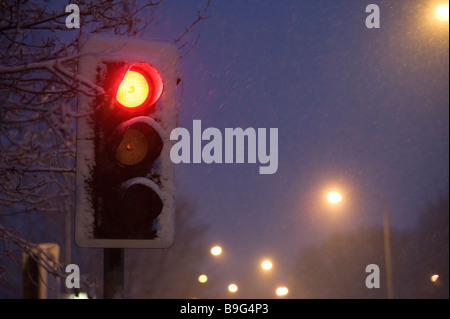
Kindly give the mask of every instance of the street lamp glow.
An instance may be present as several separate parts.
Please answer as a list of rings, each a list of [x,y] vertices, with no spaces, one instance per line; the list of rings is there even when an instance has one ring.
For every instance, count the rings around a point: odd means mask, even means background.
[[[339,192],[335,191],[330,191],[327,196],[327,200],[331,203],[336,204],[342,201],[342,196]]]
[[[229,292],[234,293],[236,293],[238,290],[238,286],[235,284],[233,283],[229,285],[228,288]]]
[[[436,17],[441,20],[449,20],[449,6],[447,5],[440,5],[436,8],[435,15]]]
[[[287,287],[278,287],[276,290],[277,297],[278,296],[286,296],[288,293],[289,292]]]
[[[264,260],[261,264],[262,269],[267,270],[268,270],[272,269],[273,265],[271,261],[269,260]]]
[[[198,277],[198,281],[201,283],[206,283],[208,279],[209,278],[205,275],[203,274]]]
[[[436,282],[439,278],[439,275],[437,274],[435,274],[431,276],[430,279],[432,282]]]
[[[211,248],[211,251],[210,251],[213,256],[219,256],[222,252],[222,248],[219,246],[215,246]]]

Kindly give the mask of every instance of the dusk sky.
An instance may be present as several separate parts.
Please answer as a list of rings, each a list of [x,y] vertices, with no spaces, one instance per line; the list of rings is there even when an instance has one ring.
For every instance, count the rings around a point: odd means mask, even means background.
[[[412,227],[425,204],[448,192],[449,176],[449,132],[448,21],[437,20],[433,14],[438,1],[271,1],[213,1],[208,13],[209,18],[194,27],[192,38],[200,34],[199,44],[179,62],[184,85],[179,125],[192,131],[192,120],[202,120],[202,128],[215,127],[224,132],[224,128],[279,128],[278,171],[272,175],[259,175],[258,164],[177,164],[177,194],[195,202],[197,220],[210,224],[209,238],[212,243],[220,243],[234,263],[254,263],[264,255],[271,256],[279,263],[288,263],[301,247],[322,240],[334,232],[362,225],[381,224],[382,203],[376,196],[383,196],[388,202],[391,227],[398,228]],[[195,8],[201,9],[205,1],[173,1],[165,4],[158,13],[161,17],[153,35],[162,38],[172,38],[193,18]],[[334,187],[346,193],[344,214],[334,215],[325,199],[326,192]],[[379,29],[368,29],[365,24],[366,16],[365,8],[372,2],[380,7],[381,24]]]
[[[256,163],[249,163],[245,143],[245,163],[176,163],[176,204],[192,207],[195,213],[188,221],[191,226],[208,225],[207,234],[201,237],[203,248],[219,245],[224,249],[220,261],[207,259],[224,282],[243,280],[264,257],[272,259],[276,279],[287,284],[301,252],[327,241],[335,234],[347,234],[355,230],[370,234],[370,229],[382,230],[384,200],[387,204],[390,227],[406,239],[424,219],[420,217],[427,205],[449,195],[449,43],[448,1],[444,0],[340,0],[264,1],[248,0],[212,0],[205,14],[207,18],[196,24],[177,46],[181,46],[178,72],[181,79],[177,92],[181,107],[178,126],[185,128],[193,135],[194,120],[201,120],[201,129],[214,128],[224,136],[227,128],[265,129],[268,147],[272,129],[277,129],[278,135],[276,152],[277,168],[273,174],[260,174],[261,160],[256,151]],[[152,23],[139,37],[173,42],[205,7],[207,0],[166,0],[157,6]],[[65,261],[88,263],[89,257],[101,258],[92,248],[71,249],[70,213],[78,214],[65,207],[66,226],[49,233],[43,224],[35,228],[32,221],[23,228],[33,234],[50,241],[65,239]],[[59,13],[58,19],[47,19],[63,27],[56,31],[37,28],[28,39],[33,43],[48,34],[58,35],[69,43],[79,34],[88,35],[90,28],[98,27],[87,18],[87,28],[65,30],[62,21],[64,14]],[[126,270],[139,278],[129,286],[136,288],[154,275],[139,277],[153,255],[177,253],[177,249],[153,251],[138,262]],[[201,258],[182,265],[183,251],[171,265],[172,285],[177,275],[203,264]],[[2,65],[3,97],[13,86],[12,74],[20,76],[21,67]],[[379,7],[379,28],[368,28],[365,21],[372,12],[365,12],[370,3]],[[335,206],[325,198],[331,189],[342,193],[342,201]],[[75,201],[75,192],[70,187],[61,191],[62,201]],[[4,18],[3,43],[15,42],[4,35],[16,29]],[[15,64],[27,63],[16,60],[14,46],[1,48]],[[441,19],[434,14],[438,5],[447,5],[447,19]],[[175,242],[186,243],[192,234],[184,231],[175,234]],[[46,5],[61,13],[65,6],[58,1]],[[75,133],[74,117],[65,123],[67,132]],[[95,260],[91,269],[82,269],[87,275],[102,269]],[[15,158],[15,144],[1,140]],[[76,115],[76,94],[67,104]],[[29,210],[57,208],[38,200],[41,206]],[[20,172],[14,161],[8,167],[15,175]],[[130,255],[142,257],[139,249],[129,250]],[[61,174],[74,174],[74,168],[69,167]],[[49,190],[60,187],[49,179]],[[111,34],[116,25],[110,23],[106,29]],[[75,166],[75,160],[69,152],[69,165]],[[53,72],[53,65],[48,64],[46,72]],[[40,166],[38,162],[26,157],[33,165]],[[194,279],[193,292],[200,287]],[[448,221],[443,233],[448,237]],[[225,140],[221,147],[225,158]],[[441,264],[448,266],[448,258]],[[79,81],[74,75],[70,81]]]

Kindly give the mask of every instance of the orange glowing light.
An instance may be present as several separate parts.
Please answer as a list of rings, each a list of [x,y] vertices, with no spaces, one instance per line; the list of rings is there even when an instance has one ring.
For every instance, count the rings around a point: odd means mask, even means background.
[[[128,71],[119,86],[117,92],[116,98],[119,103],[124,106],[128,108],[134,108],[139,106],[143,104],[146,100],[149,94],[149,85],[146,78],[141,73],[134,71]]]
[[[217,256],[221,255],[222,252],[222,248],[219,246],[215,246],[213,247],[212,247],[210,251],[212,255]]]
[[[198,277],[198,281],[201,283],[206,283],[208,279],[209,278],[205,275],[203,274]]]
[[[273,265],[271,261],[269,260],[264,260],[261,264],[262,269],[267,270],[268,270],[272,269]]]
[[[328,201],[331,203],[336,204],[342,201],[342,196],[339,192],[335,191],[330,191],[327,196]]]
[[[276,294],[279,296],[285,296],[287,295],[289,291],[287,287],[279,287],[278,289],[277,287]]]
[[[449,6],[447,5],[441,5],[437,7],[435,13],[436,17],[441,20],[449,20]]]
[[[437,282],[438,278],[439,280],[439,275],[437,274],[435,274],[431,276],[430,279],[432,282]]]
[[[228,288],[229,292],[234,293],[236,293],[238,290],[238,286],[235,284],[233,283],[229,285]]]

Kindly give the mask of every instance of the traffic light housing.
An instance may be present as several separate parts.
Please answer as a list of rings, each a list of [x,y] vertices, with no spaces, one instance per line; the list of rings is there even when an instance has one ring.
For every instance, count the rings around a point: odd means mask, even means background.
[[[175,45],[165,42],[101,36],[95,36],[80,42],[78,73],[82,79],[103,88],[104,93],[92,96],[81,90],[78,99],[77,144],[76,208],[75,238],[80,247],[124,248],[167,248],[172,244],[174,232],[173,221],[175,203],[174,196],[174,167],[170,157],[170,131],[176,127],[178,108],[176,93],[178,51]]]

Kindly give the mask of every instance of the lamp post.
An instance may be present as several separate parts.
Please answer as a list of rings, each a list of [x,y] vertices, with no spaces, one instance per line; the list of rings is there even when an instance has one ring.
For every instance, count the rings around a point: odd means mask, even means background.
[[[390,235],[389,216],[389,212],[387,200],[382,196],[383,208],[383,233],[384,249],[385,261],[386,273],[387,295],[388,299],[392,299],[393,297],[392,271],[391,258]]]
[[[381,201],[382,205],[383,234],[384,255],[385,259],[386,279],[387,299],[393,299],[394,294],[392,280],[392,273],[391,254],[390,237],[389,214],[389,210],[388,203],[385,197],[381,196],[369,196],[361,194],[358,194],[358,197],[374,199]],[[341,202],[343,195],[337,191],[333,190],[327,194],[327,200],[333,204],[337,204]]]

